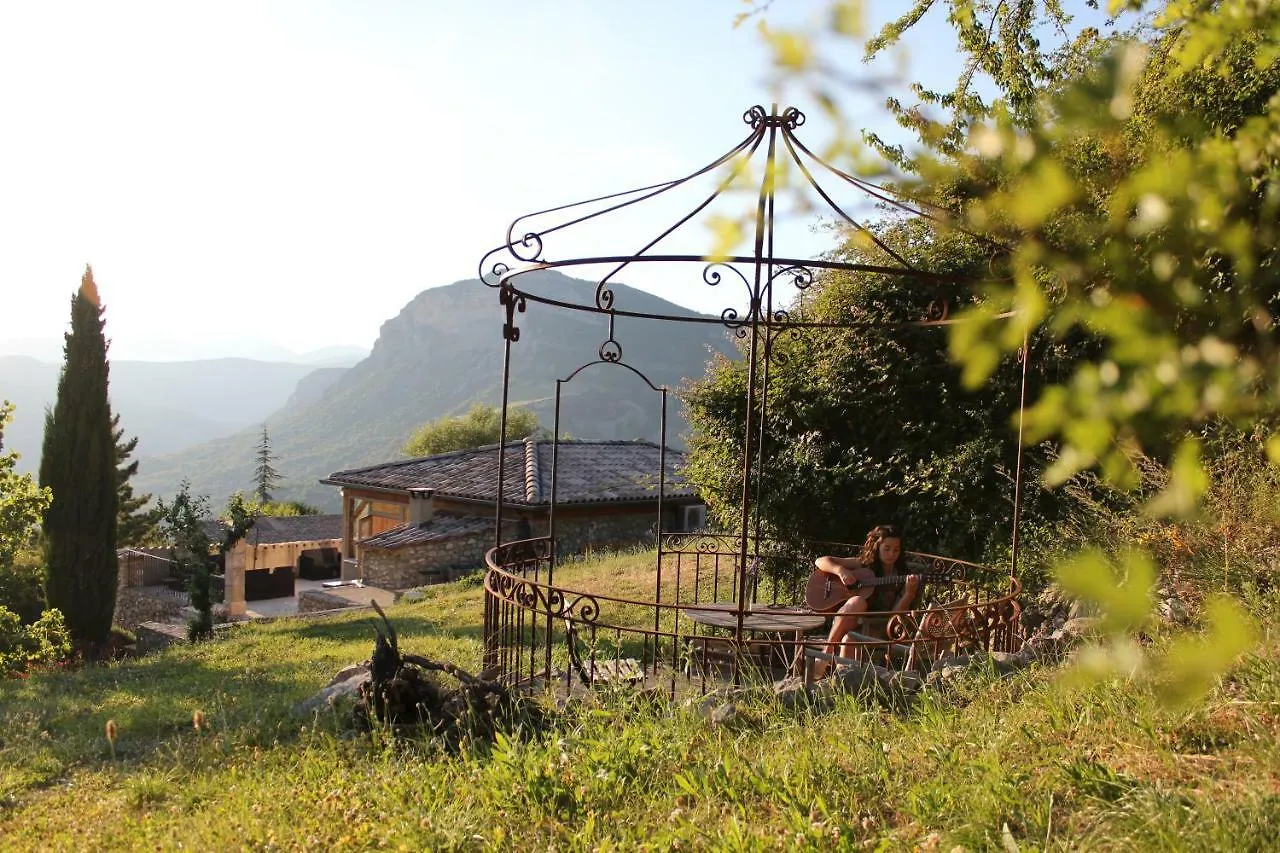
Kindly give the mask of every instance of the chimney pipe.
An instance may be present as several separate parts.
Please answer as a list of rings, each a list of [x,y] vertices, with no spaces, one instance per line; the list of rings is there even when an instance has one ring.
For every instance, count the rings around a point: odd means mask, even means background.
[[[409,493],[409,523],[413,525],[421,525],[430,521],[434,514],[434,507],[433,502],[434,488],[410,488]]]

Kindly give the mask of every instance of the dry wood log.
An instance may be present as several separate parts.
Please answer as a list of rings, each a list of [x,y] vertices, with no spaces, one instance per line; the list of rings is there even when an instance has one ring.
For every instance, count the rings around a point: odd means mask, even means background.
[[[420,655],[400,653],[396,632],[383,610],[374,602],[381,624],[373,622],[377,637],[370,665],[371,679],[361,686],[353,717],[358,727],[370,731],[376,723],[385,725],[398,734],[427,731],[454,744],[463,739],[492,740],[496,732],[540,728],[544,720],[541,706],[513,693],[502,683],[477,677],[452,663],[435,661]],[[457,681],[457,687],[445,687],[440,680],[440,673]]]

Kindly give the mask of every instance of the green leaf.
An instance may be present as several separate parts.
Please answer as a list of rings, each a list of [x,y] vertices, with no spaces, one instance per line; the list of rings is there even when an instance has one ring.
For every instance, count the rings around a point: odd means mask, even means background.
[[[1096,604],[1101,612],[1100,631],[1113,635],[1131,632],[1141,627],[1149,620],[1152,607],[1152,592],[1157,575],[1156,565],[1145,552],[1134,550],[1125,555],[1120,566],[1119,576],[1106,556],[1096,549],[1082,552],[1056,568],[1057,579],[1063,590],[1073,597]]]
[[[1205,634],[1178,638],[1158,666],[1159,696],[1173,706],[1184,706],[1203,697],[1236,660],[1253,646],[1256,638],[1256,626],[1241,606],[1227,596],[1218,596],[1206,602],[1205,615],[1208,628]]]
[[[1280,465],[1280,433],[1269,437],[1266,442],[1265,446],[1267,455],[1272,464]]]
[[[1199,501],[1209,486],[1209,477],[1202,464],[1200,442],[1192,437],[1181,442],[1176,451],[1170,469],[1168,482],[1164,489],[1147,504],[1146,511],[1153,516],[1185,518],[1192,516],[1196,511]]]

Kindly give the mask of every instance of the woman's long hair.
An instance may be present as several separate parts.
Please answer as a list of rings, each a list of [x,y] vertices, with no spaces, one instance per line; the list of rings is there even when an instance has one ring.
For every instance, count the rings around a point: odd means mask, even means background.
[[[860,554],[859,562],[864,567],[883,570],[884,566],[880,563],[879,546],[885,538],[903,538],[899,529],[896,525],[878,525],[868,533]],[[900,552],[899,557],[894,565],[895,571],[903,564],[903,552]]]

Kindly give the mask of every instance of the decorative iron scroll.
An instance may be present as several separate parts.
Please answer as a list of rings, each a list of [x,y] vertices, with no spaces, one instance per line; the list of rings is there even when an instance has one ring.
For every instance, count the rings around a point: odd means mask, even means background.
[[[599,356],[602,361],[613,363],[617,363],[621,361],[623,356],[623,350],[621,345],[611,334],[610,338],[603,342],[599,349]]]
[[[506,310],[506,321],[503,327],[503,339],[514,343],[520,340],[520,329],[514,324],[514,316],[516,312],[523,313],[527,310],[527,301],[525,296],[509,286],[503,286],[499,293],[499,302]]]
[[[500,569],[490,569],[486,574],[485,589],[499,600],[515,605],[525,610],[557,618],[571,617],[575,622],[595,623],[600,613],[599,600],[592,594],[564,590],[536,581],[514,575]]]
[[[918,269],[844,209],[824,183],[831,183],[860,200],[910,215],[956,231],[963,231],[951,212],[893,188],[877,185],[844,171],[824,160],[794,133],[806,123],[805,115],[794,107],[770,110],[755,104],[742,114],[751,132],[720,157],[683,177],[541,210],[518,217],[508,226],[505,243],[485,254],[480,263],[480,279],[489,286],[521,289],[515,282],[520,275],[539,270],[605,265],[611,269],[597,279],[593,299],[584,304],[562,302],[522,290],[526,297],[578,310],[688,322],[689,316],[665,313],[651,315],[621,311],[612,282],[618,273],[636,263],[702,263],[702,283],[717,287],[727,268],[746,288],[745,306],[724,308],[720,321],[743,338],[760,325],[799,325],[790,316],[772,311],[786,300],[775,299],[775,285],[786,280],[800,292],[812,286],[818,268],[910,277],[936,290],[955,286],[957,276]],[[661,254],[660,244],[728,192],[744,189],[751,159],[761,153],[768,158],[763,175],[779,174],[779,159],[789,162],[803,179],[789,190],[814,193],[826,206],[828,215],[865,235],[879,257],[860,263],[831,259],[794,258],[773,254],[775,184],[766,178],[758,188],[761,201],[756,224],[757,238],[753,254],[714,259],[695,254]],[[716,188],[635,251],[547,260],[546,252],[548,238],[675,190],[699,178],[715,179]],[[896,325],[916,325],[946,321],[951,311],[949,292],[937,292],[923,318]],[[852,321],[817,323],[824,328],[862,328],[869,324]],[[743,273],[735,264],[755,270],[754,278]],[[978,234],[971,237],[995,245]]]
[[[552,543],[546,536],[532,539],[519,540],[502,544],[491,550],[487,556],[487,561],[491,568],[501,568],[505,569],[535,562],[543,562],[550,559]]]
[[[668,553],[736,553],[738,537],[722,534],[698,533],[669,533],[662,536],[662,551]]]

